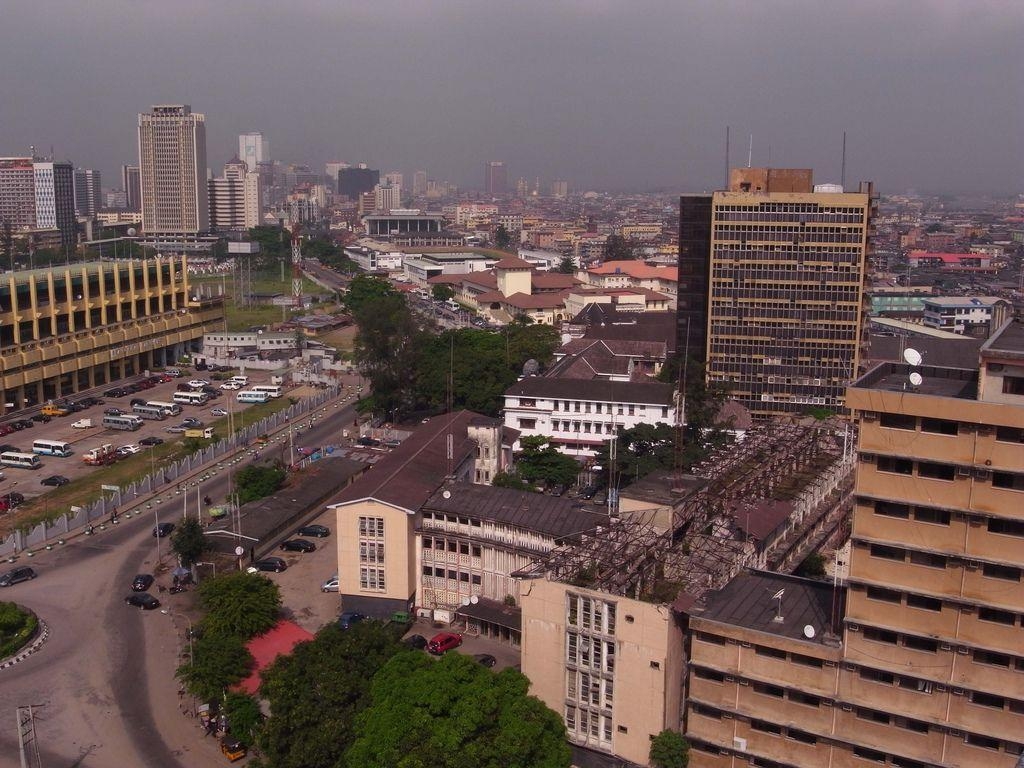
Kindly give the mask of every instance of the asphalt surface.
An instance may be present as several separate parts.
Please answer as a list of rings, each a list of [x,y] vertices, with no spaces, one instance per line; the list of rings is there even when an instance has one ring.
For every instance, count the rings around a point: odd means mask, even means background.
[[[182,496],[164,492],[159,503],[139,515],[121,514],[121,522],[91,536],[77,536],[61,548],[18,561],[36,569],[39,578],[0,591],[0,598],[31,607],[50,627],[50,637],[40,650],[17,665],[0,671],[0,768],[19,766],[15,710],[19,705],[43,705],[36,713],[35,724],[41,764],[48,768],[138,766],[157,768],[199,768],[226,764],[215,739],[205,738],[196,720],[184,713],[194,706],[190,696],[181,696],[173,672],[187,654],[182,611],[191,606],[192,593],[173,595],[150,588],[169,612],[143,611],[124,605],[134,574],[158,572],[157,546],[164,571],[157,584],[169,582],[166,569],[173,565],[167,539],[156,541],[151,532],[158,515],[161,522],[178,520],[183,510]],[[303,418],[302,443],[319,444],[336,443],[343,428],[352,422],[351,399],[348,404],[329,403],[310,429]],[[222,470],[201,483],[200,493],[222,498],[227,492],[228,472]],[[195,486],[190,490],[189,509],[194,512]],[[285,441],[279,439],[269,450],[280,450]]]

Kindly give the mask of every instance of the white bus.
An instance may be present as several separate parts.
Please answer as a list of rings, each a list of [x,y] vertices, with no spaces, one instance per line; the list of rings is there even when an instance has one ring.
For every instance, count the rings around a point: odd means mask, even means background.
[[[209,400],[209,396],[204,392],[198,392],[194,391],[190,392],[180,391],[176,391],[173,395],[173,401],[180,404],[200,406],[206,404]]]
[[[0,453],[0,465],[21,468],[36,470],[42,468],[42,463],[38,455],[15,452],[12,451]]]
[[[132,407],[132,413],[144,419],[153,420],[166,420],[167,415],[161,407],[148,404],[137,404]]]
[[[147,404],[154,407],[158,407],[168,416],[176,416],[182,413],[182,407],[176,403],[157,401],[149,401]]]
[[[119,416],[109,415],[104,416],[102,423],[103,427],[107,429],[123,430],[128,431],[136,431],[142,427],[143,421],[140,416],[129,414],[117,415]]]
[[[72,455],[73,451],[70,444],[62,441],[42,439],[34,441],[32,448],[34,454],[63,457],[67,457]]]
[[[271,396],[268,392],[251,390],[245,390],[237,392],[237,401],[240,403],[267,403]]]
[[[271,398],[278,398],[282,396],[282,387],[279,385],[253,385],[249,391],[262,392],[266,392]]]

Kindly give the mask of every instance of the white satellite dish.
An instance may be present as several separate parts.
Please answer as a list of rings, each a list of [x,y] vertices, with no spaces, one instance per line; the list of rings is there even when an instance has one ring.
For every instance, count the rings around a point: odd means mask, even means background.
[[[451,494],[450,490],[445,489],[442,493],[443,498],[447,499],[451,498]]]
[[[813,639],[816,634],[815,628],[811,625],[804,625],[803,632],[804,636],[808,639]]]
[[[479,598],[477,595],[473,595],[470,599],[471,604],[476,604],[479,602]]]
[[[923,381],[923,378],[921,374],[915,371],[910,374],[909,380],[912,385],[916,387],[921,385]]]
[[[781,589],[772,596],[772,599],[779,600],[783,597],[785,591],[784,587],[783,589]]]
[[[908,348],[904,350],[903,356],[905,361],[912,366],[917,366],[921,364],[923,358],[920,352],[913,348]]]
[[[470,604],[471,600],[472,599],[468,596],[462,598],[461,603],[463,606],[467,606]]]

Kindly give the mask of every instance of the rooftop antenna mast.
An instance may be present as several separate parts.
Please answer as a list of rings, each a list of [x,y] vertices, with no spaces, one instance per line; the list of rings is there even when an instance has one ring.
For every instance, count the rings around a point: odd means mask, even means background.
[[[730,128],[727,124],[726,128],[725,157],[724,189],[728,189],[729,185],[729,168],[730,146]]]
[[[752,164],[752,155],[753,137],[752,132],[749,136],[748,155],[748,161],[747,168],[751,168]]]
[[[846,159],[846,131],[843,132],[842,146],[841,175],[840,183],[845,192]]]

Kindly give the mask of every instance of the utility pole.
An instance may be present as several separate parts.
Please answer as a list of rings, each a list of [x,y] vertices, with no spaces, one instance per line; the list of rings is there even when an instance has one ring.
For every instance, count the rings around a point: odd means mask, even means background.
[[[18,733],[20,764],[20,768],[42,768],[42,764],[34,724],[34,714],[33,710],[45,706],[41,704],[18,706],[16,710],[16,721]]]

